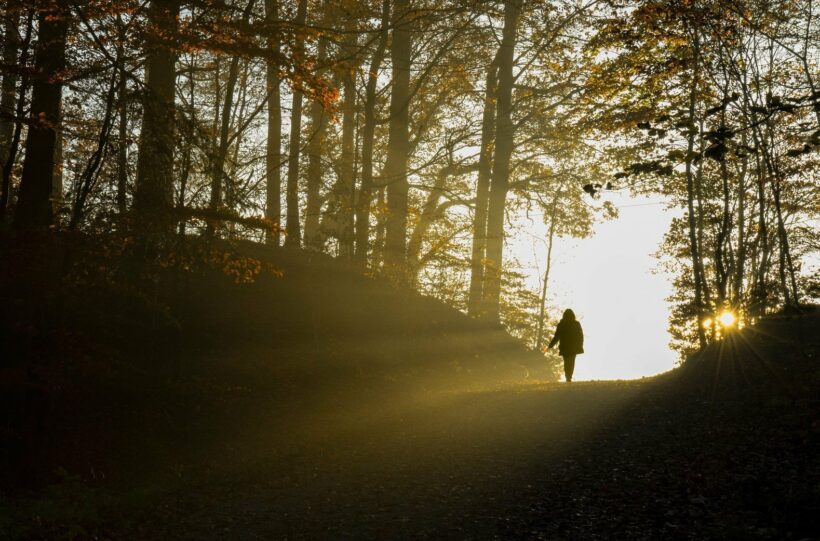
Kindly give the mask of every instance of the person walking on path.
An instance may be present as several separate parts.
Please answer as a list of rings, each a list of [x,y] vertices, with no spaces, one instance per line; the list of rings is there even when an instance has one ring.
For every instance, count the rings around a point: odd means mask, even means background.
[[[548,346],[548,349],[553,347],[557,342],[559,345],[559,353],[563,359],[565,376],[567,382],[571,382],[575,364],[576,355],[584,353],[583,346],[583,330],[572,309],[566,309],[560,322],[558,324],[554,336]]]

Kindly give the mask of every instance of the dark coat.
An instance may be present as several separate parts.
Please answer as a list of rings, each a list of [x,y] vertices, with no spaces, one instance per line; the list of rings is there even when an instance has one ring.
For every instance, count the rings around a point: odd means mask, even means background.
[[[576,320],[563,319],[557,325],[555,334],[548,347],[553,347],[555,343],[559,343],[559,352],[561,356],[574,355],[584,353],[583,346],[583,332],[580,323]]]

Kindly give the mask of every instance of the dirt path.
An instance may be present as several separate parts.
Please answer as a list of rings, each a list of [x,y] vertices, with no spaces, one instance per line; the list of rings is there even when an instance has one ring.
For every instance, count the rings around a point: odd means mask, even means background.
[[[805,539],[819,534],[814,510],[818,502],[817,431],[805,430],[807,413],[779,403],[757,405],[672,399],[658,382],[580,382],[523,386],[482,392],[439,393],[359,406],[328,402],[291,427],[259,432],[251,459],[235,448],[250,443],[226,442],[213,472],[188,474],[176,487],[151,496],[151,503],[109,518],[110,522],[98,532],[104,537],[140,539],[672,539],[736,538],[753,539]],[[281,411],[268,417],[260,412],[260,422],[274,424]]]

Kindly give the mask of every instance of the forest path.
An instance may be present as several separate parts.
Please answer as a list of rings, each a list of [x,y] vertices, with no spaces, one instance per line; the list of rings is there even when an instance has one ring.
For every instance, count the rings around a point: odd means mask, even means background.
[[[280,405],[255,420],[266,426],[252,443],[244,439],[241,446],[258,450],[252,458],[239,459],[238,442],[226,442],[217,459],[220,465],[209,476],[193,475],[176,489],[163,492],[130,518],[127,533],[115,527],[110,536],[143,539],[495,539],[605,539],[800,538],[806,534],[792,530],[816,495],[805,475],[818,469],[793,427],[804,420],[790,418],[784,405],[768,404],[750,412],[730,403],[670,399],[661,381],[642,381],[535,384],[486,391],[429,393],[398,398],[338,402],[328,398],[310,413],[304,407],[297,423],[275,425],[285,412]],[[300,406],[293,403],[291,419]]]

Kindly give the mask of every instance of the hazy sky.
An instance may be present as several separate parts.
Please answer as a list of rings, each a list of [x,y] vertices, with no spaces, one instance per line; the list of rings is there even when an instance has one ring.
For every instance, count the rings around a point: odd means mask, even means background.
[[[554,245],[548,304],[560,308],[573,308],[585,331],[585,353],[577,358],[574,380],[637,378],[661,373],[674,367],[676,356],[668,347],[669,336],[667,331],[669,308],[665,299],[671,292],[671,277],[660,272],[654,256],[676,210],[667,210],[661,198],[631,198],[627,194],[604,193],[604,199],[611,201],[620,209],[620,218],[596,225],[594,236],[588,239],[557,239]],[[539,219],[524,221],[529,231],[512,240],[511,249],[520,262],[530,267],[533,287],[537,287],[537,275],[543,273],[546,246],[542,238],[546,236],[546,228]]]

